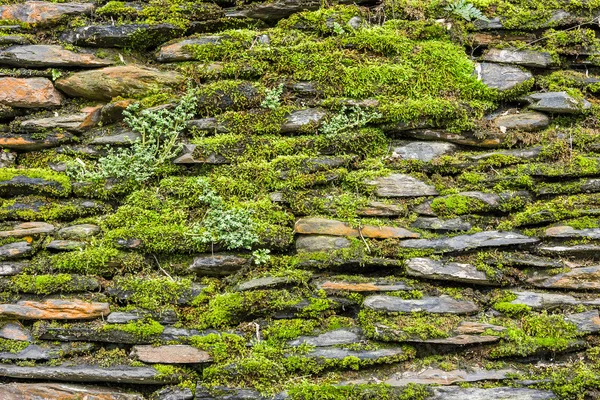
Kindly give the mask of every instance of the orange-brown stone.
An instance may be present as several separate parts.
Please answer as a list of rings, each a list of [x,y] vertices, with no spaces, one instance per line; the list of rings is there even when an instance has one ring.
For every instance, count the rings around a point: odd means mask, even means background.
[[[110,311],[108,303],[88,302],[80,300],[49,299],[43,302],[29,301],[20,301],[15,304],[0,304],[0,316],[22,319],[92,319],[108,315]]]
[[[1,398],[4,400],[68,400],[76,399],[95,400],[144,400],[143,396],[139,394],[124,392],[109,388],[68,384],[52,383],[9,383],[0,385]]]
[[[383,239],[388,238],[417,238],[421,235],[403,228],[395,227],[382,227],[366,225],[359,228],[353,228],[348,224],[340,221],[312,217],[299,219],[295,226],[296,233],[341,236],[345,236],[373,238]]]
[[[142,362],[149,363],[183,364],[193,364],[211,361],[211,357],[209,353],[188,345],[169,345],[159,346],[140,345],[132,347],[132,355]]]
[[[4,77],[0,79],[0,104],[6,105],[19,108],[43,108],[60,106],[63,96],[54,87],[52,83],[49,79],[39,77],[31,78],[22,78]]]
[[[81,14],[90,14],[93,10],[95,6],[91,3],[58,3],[39,1],[28,1],[23,3],[11,4],[0,6],[0,20],[14,20],[25,23],[39,25],[47,25],[59,22],[63,17]]]

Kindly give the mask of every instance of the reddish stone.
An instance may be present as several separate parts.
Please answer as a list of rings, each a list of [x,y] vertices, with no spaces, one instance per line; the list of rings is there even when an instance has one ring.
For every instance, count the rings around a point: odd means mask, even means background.
[[[20,301],[15,304],[0,304],[0,316],[11,317],[22,319],[92,319],[108,315],[110,311],[108,303],[87,302],[75,299],[74,300],[49,299],[43,302],[29,301]]]
[[[38,1],[29,1],[24,3],[11,4],[0,6],[0,20],[14,20],[25,23],[37,25],[47,25],[59,22],[63,17],[84,14],[90,14],[93,10],[95,6],[91,3],[58,3]]]
[[[202,363],[212,361],[209,353],[188,345],[166,345],[157,347],[145,345],[133,346],[132,355],[143,362],[150,363],[182,364],[197,363]]]
[[[52,83],[49,79],[39,77],[31,78],[20,78],[4,77],[0,79],[0,104],[16,107],[29,108],[43,108],[60,106],[63,96],[54,87]]]
[[[0,392],[3,400],[63,400],[74,399],[97,400],[144,400],[143,396],[139,394],[124,392],[109,388],[68,384],[52,383],[16,383],[0,384]]]
[[[365,225],[360,228],[353,228],[348,224],[340,221],[311,217],[300,219],[296,222],[295,229],[297,233],[306,234],[313,234],[339,236],[345,236],[375,238],[383,239],[388,238],[417,238],[421,235],[403,228],[393,227],[382,227]]]

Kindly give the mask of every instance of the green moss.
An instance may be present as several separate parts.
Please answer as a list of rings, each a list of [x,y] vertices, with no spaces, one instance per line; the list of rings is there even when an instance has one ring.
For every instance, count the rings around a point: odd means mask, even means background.
[[[361,384],[344,386],[340,385],[324,384],[302,383],[289,388],[288,393],[291,399],[296,400],[355,400],[376,399],[415,400],[424,400],[431,395],[425,386],[410,384],[402,388],[396,388],[383,384]]]
[[[493,305],[494,309],[508,316],[517,316],[529,313],[532,309],[528,305],[522,304],[514,304],[510,302],[498,302]]]
[[[71,283],[72,279],[71,275],[67,274],[47,275],[40,275],[36,276],[26,275],[18,275],[11,278],[11,283],[14,285],[13,290],[24,293],[47,294],[58,292],[69,292],[69,284]]]
[[[104,5],[96,9],[95,13],[102,16],[107,15],[119,17],[134,17],[138,15],[138,10],[133,7],[127,6],[125,2],[119,1],[109,1]]]
[[[16,178],[23,177],[35,180],[44,180],[35,186],[31,186],[33,191],[37,194],[64,197],[68,196],[71,191],[71,184],[70,180],[66,175],[58,173],[48,169],[35,168],[29,169],[3,168],[0,171],[0,181],[9,181]],[[22,183],[14,183],[18,187]],[[27,187],[28,183],[22,184]]]
[[[0,352],[18,353],[27,348],[31,344],[26,341],[20,341],[0,338]]]
[[[133,335],[143,340],[158,339],[158,336],[164,331],[164,327],[158,322],[151,319],[147,319],[143,320],[138,320],[129,322],[125,324],[106,324],[101,328],[105,331],[115,330],[125,332]]]
[[[457,327],[461,321],[460,317],[450,315],[446,316],[434,316],[430,314],[418,313],[403,314],[395,313],[381,313],[368,309],[364,309],[359,312],[358,320],[366,336],[378,340],[397,342],[401,342],[410,339],[419,339],[423,340],[435,338],[444,338],[449,337],[452,330]]]
[[[168,306],[175,306],[185,295],[190,296],[192,283],[191,280],[183,278],[172,279],[168,277],[143,277],[137,276],[117,276],[111,281],[111,286],[115,292],[124,294],[128,304],[154,311],[159,311]]]
[[[135,272],[141,270],[145,264],[145,260],[141,255],[133,253],[126,253],[112,247],[102,245],[97,246],[90,246],[80,251],[70,252],[49,256],[42,255],[35,260],[30,267],[34,272],[49,272],[93,274],[107,276],[128,272]]]
[[[487,211],[491,208],[489,205],[478,199],[471,197],[458,194],[441,197],[438,197],[433,200],[431,204],[432,211],[441,216],[445,216],[460,215]]]

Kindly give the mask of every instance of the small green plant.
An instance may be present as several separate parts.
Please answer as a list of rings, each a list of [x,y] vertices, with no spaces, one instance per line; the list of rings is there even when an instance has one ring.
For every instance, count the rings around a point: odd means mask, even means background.
[[[467,2],[466,0],[459,0],[454,3],[448,5],[445,10],[468,21],[476,20],[489,21],[489,19],[478,9],[472,4]]]
[[[52,81],[55,81],[61,77],[62,75],[61,71],[56,69],[51,69],[51,75]]]
[[[320,130],[321,133],[328,137],[332,137],[347,130],[360,128],[366,125],[370,122],[383,117],[380,113],[373,111],[366,111],[356,105],[350,108],[343,106],[337,114],[324,123]]]
[[[341,35],[345,33],[345,31],[342,26],[338,22],[334,22],[333,25],[333,32],[338,35]]]
[[[285,85],[281,84],[276,88],[272,89],[267,89],[266,92],[265,98],[262,102],[260,106],[267,109],[278,109],[281,105],[281,96],[283,92],[284,86]]]
[[[187,121],[194,116],[197,101],[193,90],[188,90],[179,103],[173,110],[168,109],[148,110],[139,111],[141,105],[135,104],[130,106],[124,112],[126,124],[134,131],[140,134],[140,139],[136,140],[130,148],[115,149],[109,148],[106,156],[100,158],[97,163],[90,166],[78,158],[75,162],[68,165],[67,174],[72,178],[83,181],[97,181],[109,178],[115,178],[127,181],[144,182],[153,176],[159,168],[179,153],[181,146],[178,142],[179,135],[186,127]]]
[[[265,264],[269,262],[271,258],[270,254],[269,256],[270,250],[268,249],[259,249],[257,250],[256,250],[252,253],[253,261],[256,265],[260,265]]]

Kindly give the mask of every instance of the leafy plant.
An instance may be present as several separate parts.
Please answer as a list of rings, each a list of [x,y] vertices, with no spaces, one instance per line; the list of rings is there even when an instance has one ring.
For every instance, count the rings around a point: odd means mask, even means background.
[[[460,17],[467,21],[477,20],[488,21],[490,20],[478,9],[472,4],[467,2],[466,0],[459,0],[454,3],[448,5],[445,10],[450,12],[455,15]]]
[[[270,260],[271,256],[269,255],[270,251],[269,249],[257,249],[259,250],[255,250],[252,254],[254,263],[258,265],[266,264]]]
[[[125,116],[125,123],[134,131],[140,134],[140,139],[136,140],[130,148],[113,149],[109,148],[106,156],[100,158],[96,163],[89,165],[78,158],[75,163],[68,165],[67,174],[75,179],[85,181],[96,181],[109,178],[115,178],[127,181],[143,182],[152,177],[161,166],[177,155],[182,146],[178,143],[179,134],[186,128],[186,124],[194,115],[197,101],[193,89],[188,91],[173,110],[166,108],[155,110],[147,110],[139,111],[141,105],[135,104],[130,106],[123,112]]]
[[[281,97],[285,85],[281,84],[277,88],[271,89],[267,89],[266,92],[265,99],[262,101],[260,106],[263,108],[272,109],[276,109],[280,107]]]
[[[337,114],[324,123],[320,130],[321,133],[329,137],[331,137],[348,130],[363,127],[372,121],[383,117],[380,113],[374,111],[368,112],[357,106],[354,106],[349,109],[344,105]]]

